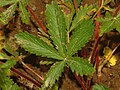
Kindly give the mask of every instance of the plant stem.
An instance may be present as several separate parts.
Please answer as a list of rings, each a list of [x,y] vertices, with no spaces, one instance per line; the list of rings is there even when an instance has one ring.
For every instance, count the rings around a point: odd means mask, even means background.
[[[115,18],[120,10],[120,4],[116,9],[114,15],[113,15]]]
[[[35,20],[45,33],[47,33],[47,30],[42,24],[39,20],[37,16],[35,15],[33,11],[30,7],[31,6],[26,5],[28,6],[26,7]]]
[[[88,77],[86,83],[87,83],[86,86],[88,90],[91,90],[90,86],[91,82],[91,78],[89,79]]]
[[[95,24],[96,24],[95,33],[95,38],[96,40],[94,41],[98,42],[99,36],[99,32],[100,22],[96,21]],[[97,46],[96,51],[96,55],[95,60],[96,58],[96,69],[98,69],[99,63],[98,50],[98,43],[96,44]],[[100,8],[102,3],[102,0],[99,0],[98,7]],[[99,11],[97,14],[97,18],[101,17],[100,16],[100,9]]]
[[[73,0],[74,5],[75,7],[77,13],[78,11],[78,6],[76,2],[76,0]]]
[[[85,47],[83,47],[82,52],[83,59],[84,58],[88,57],[87,56],[86,50]]]
[[[24,66],[33,73],[40,79],[43,81],[45,79],[39,75],[33,70],[22,61],[21,62],[23,65]]]
[[[94,58],[95,56],[96,69],[98,72],[99,62],[98,49],[99,33],[100,22],[96,21],[95,22],[95,43],[92,53],[91,52],[90,63],[93,64],[94,62]],[[97,14],[97,18],[99,18],[101,13],[100,12],[101,9],[103,4],[103,0],[99,0],[98,5],[98,9],[97,13],[92,17],[94,18]],[[88,90],[90,87],[90,82],[91,84],[90,80],[91,81],[90,79],[89,81],[87,77],[87,82],[89,82],[87,86]]]
[[[42,86],[40,84],[35,81],[31,78],[23,74],[16,69],[15,68],[11,68],[11,72],[12,71],[22,77],[28,80],[34,84],[35,85],[39,87]]]
[[[35,81],[31,78],[27,76],[26,75],[21,73],[20,71],[13,67],[12,66],[11,71],[26,79],[33,83],[35,85],[39,87],[42,86],[40,84]],[[0,62],[0,64],[3,64],[3,62]]]
[[[93,64],[94,62],[94,58],[96,50],[98,43],[99,40],[95,41],[95,43],[92,53],[91,52],[90,63]]]
[[[95,33],[95,38],[96,40],[94,41],[98,42],[99,39],[99,34],[100,22],[96,21],[95,24],[96,24]],[[95,52],[96,50],[95,54],[96,52],[95,59],[96,67],[97,73],[98,71],[99,64],[99,60],[98,49],[98,43],[96,44],[96,48]],[[103,0],[99,0],[98,7],[98,8],[102,7]],[[100,9],[97,14],[97,18],[99,18],[101,13],[100,14]],[[98,79],[98,83],[100,81],[99,78]],[[98,72],[98,78],[99,77],[99,73]]]
[[[23,74],[15,68],[13,67],[12,66],[11,71],[26,79],[33,83],[35,85],[39,87],[42,86],[40,84],[35,81],[31,78],[27,76],[24,74]],[[0,64],[2,64],[4,63],[0,61]]]
[[[98,46],[96,49],[95,61],[96,59],[96,70],[98,70],[99,62],[98,50]]]
[[[74,72],[74,75],[76,79],[81,86],[83,90],[87,90],[85,86],[85,82],[83,78],[83,76],[78,76],[77,77],[76,72]],[[79,56],[77,52],[76,54],[77,58]]]
[[[75,75],[77,74],[75,72],[74,75],[77,80],[81,86],[83,90],[87,90],[85,86],[85,81],[84,83],[83,77]]]

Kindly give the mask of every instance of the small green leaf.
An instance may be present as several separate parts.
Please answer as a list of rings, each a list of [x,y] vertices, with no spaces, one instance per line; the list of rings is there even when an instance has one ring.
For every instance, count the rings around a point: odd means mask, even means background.
[[[8,59],[10,57],[5,54],[0,52],[0,58],[1,60],[6,59]]]
[[[15,3],[17,0],[0,0],[0,7],[1,7]]]
[[[93,34],[94,28],[93,21],[91,20],[82,20],[80,23],[80,24],[75,30],[72,34],[70,38],[70,40],[68,44],[68,48],[67,53],[68,56],[71,56],[77,52],[77,50],[81,50],[81,49],[91,38]]]
[[[87,4],[83,7],[84,6],[80,6],[80,8],[74,19],[72,23],[72,25],[70,29],[70,31],[71,31],[77,27],[83,19],[89,19],[90,17],[86,14],[89,12],[93,9],[92,5],[88,6]]]
[[[14,56],[18,56],[19,54],[20,53],[15,50],[17,50],[17,46],[15,49],[15,45],[12,43],[8,41],[5,43],[5,45],[4,49],[8,52]],[[14,47],[14,48],[13,49],[13,47]]]
[[[93,86],[92,90],[110,90],[108,88],[101,84],[99,85],[97,84]]]
[[[21,32],[14,37],[17,39],[17,43],[21,45],[24,49],[32,53],[32,54],[41,55],[45,57],[52,58],[56,59],[61,60],[64,58],[62,57],[58,54],[57,50],[50,46],[46,43],[44,42],[40,39],[26,32]]]
[[[13,58],[9,58],[6,62],[1,65],[0,64],[0,68],[4,69],[5,68],[9,69],[15,65],[16,63],[16,59],[12,57]]]
[[[89,63],[88,60],[85,60],[81,58],[77,57],[72,57],[74,58],[70,58],[67,62],[68,66],[71,68],[72,72],[76,72],[76,74],[81,76],[86,75],[88,75],[94,72],[95,70],[92,65],[92,64]]]
[[[66,62],[64,61],[60,61],[62,62],[57,62],[52,66],[51,67],[46,76],[44,82],[44,86],[43,84],[42,90],[45,90],[45,88],[52,88],[52,87],[55,83],[56,80],[58,80],[64,70],[64,68],[66,64]]]
[[[65,50],[66,46],[65,47],[66,43],[66,27],[67,29],[66,25],[64,15],[63,13],[55,2],[52,2],[51,5],[47,5],[46,8],[46,16],[47,26],[49,30],[49,34],[51,35],[51,40],[52,38],[54,45],[57,47],[55,48],[59,50],[57,51],[61,54],[59,55],[65,56],[66,48]]]
[[[110,31],[114,29],[116,29],[119,33],[120,31],[120,26],[119,28],[120,22],[120,12],[116,17],[112,17],[112,15],[111,15],[108,13],[107,13],[105,18],[100,18],[97,20],[101,22],[100,33],[99,32],[100,36],[104,35],[102,34]]]
[[[9,77],[7,77],[3,70],[0,69],[0,88],[2,88],[2,90],[20,90],[20,89],[17,85],[17,84],[12,81]]]
[[[9,8],[6,9],[8,10],[6,10],[0,14],[0,22],[4,23],[2,24],[7,24],[8,23],[8,19],[10,19],[13,15],[17,5],[17,3],[12,4]]]
[[[29,13],[26,9],[24,2],[20,1],[19,2],[19,10],[21,11],[20,16],[23,23],[28,24],[29,22],[29,17],[30,17]]]

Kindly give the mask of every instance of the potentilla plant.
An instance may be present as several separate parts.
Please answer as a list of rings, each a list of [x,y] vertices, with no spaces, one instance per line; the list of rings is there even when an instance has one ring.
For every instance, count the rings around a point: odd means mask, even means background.
[[[85,45],[91,38],[93,34],[94,28],[93,20],[87,17],[87,16],[86,12],[93,8],[87,6],[83,7],[80,7],[80,8],[73,21],[69,22],[66,20],[64,14],[55,2],[50,3],[52,4],[46,6],[46,19],[48,31],[50,38],[48,41],[52,43],[49,43],[49,44],[41,38],[34,36],[26,32],[20,32],[15,36],[17,43],[27,51],[28,51],[33,54],[36,54],[37,56],[48,57],[46,58],[51,58],[55,61],[52,65],[50,69],[46,75],[44,79],[44,83],[41,89],[45,90],[46,89],[51,89],[56,82],[57,79],[58,81],[64,71],[65,68],[70,68],[73,73],[76,72],[76,74],[81,76],[86,75],[92,75],[92,74],[95,70],[91,64],[89,63],[88,59],[84,59],[81,57],[76,57],[75,54],[77,51],[82,49]],[[69,24],[67,23],[71,23],[71,25]],[[70,15],[73,16],[73,14]]]

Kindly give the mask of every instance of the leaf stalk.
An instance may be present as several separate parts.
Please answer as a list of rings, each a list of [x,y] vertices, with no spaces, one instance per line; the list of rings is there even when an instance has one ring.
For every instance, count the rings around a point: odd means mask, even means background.
[[[33,11],[28,4],[27,7],[26,7],[35,20],[45,33],[47,33],[47,30],[42,24],[39,20],[37,16],[35,15]]]

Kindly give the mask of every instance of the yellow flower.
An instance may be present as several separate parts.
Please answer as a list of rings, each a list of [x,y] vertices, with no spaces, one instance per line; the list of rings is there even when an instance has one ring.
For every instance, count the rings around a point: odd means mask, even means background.
[[[109,55],[113,52],[112,51],[109,47],[105,47],[103,52],[106,59],[107,57],[108,59]],[[116,61],[117,61],[115,54],[114,56],[113,54],[109,61],[110,65],[111,66],[112,66],[116,65]]]

